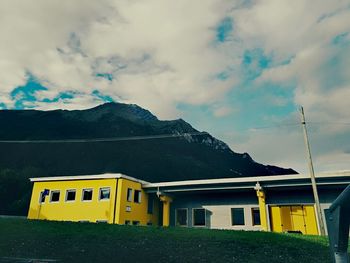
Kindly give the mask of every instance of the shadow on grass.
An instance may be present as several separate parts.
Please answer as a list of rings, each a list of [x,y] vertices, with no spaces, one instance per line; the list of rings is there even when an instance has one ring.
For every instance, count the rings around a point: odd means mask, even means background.
[[[306,236],[295,234],[283,234],[259,232],[178,228],[144,227],[81,223],[42,221],[32,221],[16,219],[0,219],[0,257],[47,258],[59,260],[63,262],[178,262],[298,262],[331,262],[327,238],[317,236]]]

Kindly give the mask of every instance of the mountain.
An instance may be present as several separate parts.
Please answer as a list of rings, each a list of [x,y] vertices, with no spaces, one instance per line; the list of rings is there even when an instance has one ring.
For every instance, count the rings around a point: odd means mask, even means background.
[[[112,172],[120,172],[141,179],[152,182],[197,179],[219,178],[285,174],[293,174],[297,172],[292,169],[286,169],[274,166],[260,164],[254,161],[247,152],[242,154],[233,151],[223,142],[206,133],[205,134],[166,138],[148,138],[141,140],[128,140],[96,142],[24,143],[0,143],[0,169],[23,169],[29,167],[42,170],[44,175],[70,175],[93,174]],[[194,133],[199,132],[182,119],[167,121],[160,120],[150,112],[134,104],[108,103],[91,109],[70,111],[64,110],[45,111],[29,110],[0,110],[0,140],[60,140],[126,137],[132,137],[171,134]]]

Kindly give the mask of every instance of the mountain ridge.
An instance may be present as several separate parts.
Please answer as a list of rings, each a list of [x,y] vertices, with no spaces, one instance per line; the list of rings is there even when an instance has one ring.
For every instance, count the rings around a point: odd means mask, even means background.
[[[287,169],[255,162],[248,153],[237,153],[231,150],[227,144],[208,134],[190,135],[199,131],[182,119],[172,120],[160,120],[149,111],[134,104],[106,103],[87,110],[56,110],[48,111],[26,110],[4,110],[0,112],[0,140],[40,140],[81,139],[162,135],[167,134],[185,134],[183,137],[126,141],[48,144],[42,143],[30,144],[0,143],[0,168],[16,168],[33,167],[41,169],[51,175],[69,175],[92,174],[108,172],[121,172],[150,182],[165,181],[220,178],[265,175],[288,174],[298,173],[292,169]]]

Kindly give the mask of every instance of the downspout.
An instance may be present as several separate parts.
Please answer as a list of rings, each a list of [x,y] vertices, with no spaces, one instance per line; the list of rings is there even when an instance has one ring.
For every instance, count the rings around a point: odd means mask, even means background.
[[[116,179],[115,192],[114,208],[113,215],[113,224],[115,224],[116,208],[117,199],[118,187],[118,179]]]

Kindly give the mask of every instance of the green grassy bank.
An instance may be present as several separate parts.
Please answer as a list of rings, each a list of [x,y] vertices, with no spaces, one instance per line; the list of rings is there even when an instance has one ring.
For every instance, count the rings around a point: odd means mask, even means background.
[[[264,262],[268,263],[277,262],[330,262],[327,239],[322,237],[271,233],[178,228],[167,228],[124,226],[101,224],[75,223],[40,221],[31,221],[23,219],[10,219],[0,218],[0,261],[9,257],[24,258],[55,259],[61,262],[144,262],[148,263],[155,262]]]

